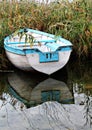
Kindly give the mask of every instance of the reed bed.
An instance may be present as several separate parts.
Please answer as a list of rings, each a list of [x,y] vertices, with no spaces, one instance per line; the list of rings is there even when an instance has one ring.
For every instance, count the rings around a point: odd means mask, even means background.
[[[88,56],[90,54],[92,57],[92,7],[91,0],[77,0],[71,3],[67,0],[62,0],[62,2],[53,2],[48,4],[48,0],[47,3],[38,3],[34,1],[24,0],[26,1],[21,0],[19,3],[18,0],[5,0],[0,2],[0,46],[3,47],[3,43],[4,37],[12,33],[18,29],[23,28],[29,28],[36,29],[57,35],[59,35],[69,40],[73,43],[73,49],[79,57],[83,56],[84,57]]]

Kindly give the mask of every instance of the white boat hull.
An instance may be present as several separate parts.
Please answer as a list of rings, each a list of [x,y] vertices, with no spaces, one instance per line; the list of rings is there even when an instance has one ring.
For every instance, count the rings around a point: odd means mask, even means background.
[[[39,54],[32,54],[20,55],[12,53],[8,51],[6,51],[7,56],[9,60],[10,60],[12,64],[18,68],[26,71],[30,71],[35,70],[49,75],[55,72],[64,67],[67,63],[69,59],[71,52],[71,50],[67,50],[69,51],[63,51],[59,52],[59,61],[53,62],[40,63],[39,60]]]
[[[69,59],[72,49],[72,43],[69,41],[65,39],[60,36],[56,36],[52,34],[47,33],[36,30],[30,29],[20,29],[20,30],[16,32],[11,35],[7,36],[4,40],[4,47],[8,58],[11,62],[13,64],[18,68],[24,70],[35,70],[49,75],[57,71],[63,67],[65,66]]]

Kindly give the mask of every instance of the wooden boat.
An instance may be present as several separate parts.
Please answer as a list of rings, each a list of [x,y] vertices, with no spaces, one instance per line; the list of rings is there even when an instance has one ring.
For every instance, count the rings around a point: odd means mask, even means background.
[[[69,41],[59,36],[57,36],[43,32],[37,30],[29,29],[21,29],[17,31],[9,36],[7,36],[4,40],[4,46],[6,53],[7,56],[13,65],[14,65],[18,68],[24,70],[35,70],[49,75],[55,72],[65,66],[69,59],[72,49],[72,43]]]

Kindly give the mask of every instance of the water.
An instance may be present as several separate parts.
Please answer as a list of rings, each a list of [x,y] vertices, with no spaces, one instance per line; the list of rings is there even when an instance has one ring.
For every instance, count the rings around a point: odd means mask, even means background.
[[[78,84],[83,86],[85,90],[89,90],[91,93],[92,89],[92,70],[91,65],[84,67],[86,66],[82,64],[78,65],[79,64],[67,67],[64,68],[52,75],[50,77],[44,74],[36,72],[37,73],[32,73],[26,72],[19,70],[16,69],[12,71],[8,72],[4,72],[0,73],[0,94],[1,96],[4,91],[11,94],[15,96],[15,98],[19,98],[19,96],[23,98],[24,95],[24,99],[29,101],[30,103],[31,98],[30,96],[32,92],[32,90],[35,94],[35,97],[37,93],[40,93],[40,96],[42,96],[41,94],[41,90],[45,95],[47,91],[48,93],[46,94],[50,96],[54,95],[49,93],[55,93],[55,90],[58,91],[58,96],[61,95],[64,87],[66,92],[71,93],[68,98],[72,99],[73,91],[73,85],[77,83]],[[40,102],[38,103],[41,103],[41,97],[39,98]],[[48,100],[54,100],[53,97],[52,98],[50,97],[51,99]],[[62,97],[62,101],[63,100],[66,98],[64,97]],[[61,99],[60,102],[62,102]],[[21,100],[23,99],[18,99]],[[77,69],[76,67],[77,65]],[[54,91],[53,89],[54,87]],[[64,95],[66,96],[66,94]],[[27,99],[26,97],[27,95]],[[59,102],[59,99],[58,100]]]
[[[10,97],[12,98],[12,97],[18,101],[19,101],[26,105],[26,107],[37,106],[35,105],[41,104],[48,101],[56,101],[60,103],[67,104],[71,104],[76,102],[76,104],[81,104],[82,101],[77,102],[75,101],[76,93],[79,94],[88,93],[92,94],[92,70],[91,63],[84,63],[86,64],[75,62],[77,63],[73,63],[72,61],[72,64],[70,63],[67,65],[62,69],[55,73],[50,76],[37,72],[32,73],[28,72],[26,72],[16,69],[11,70],[13,71],[4,71],[0,73],[0,98],[3,99],[4,94],[9,94]],[[6,98],[5,100],[7,100],[7,95],[5,98]]]
[[[14,68],[12,71],[8,71],[4,70],[4,71],[0,73],[0,130],[4,129],[5,130],[11,130],[14,128],[17,130],[34,130],[38,129],[43,130],[43,129],[50,130],[54,129],[57,130],[64,130],[68,129],[79,130],[91,130],[92,128],[92,118],[91,120],[92,114],[92,64],[91,62],[87,62],[84,64],[80,62],[73,62],[73,59],[72,62],[68,62],[68,64],[62,69],[55,73],[50,76],[48,76],[44,74],[36,72],[32,73],[22,71]]]
[[[61,103],[68,103],[73,101],[73,98],[72,93],[69,89],[66,82],[67,82],[67,72],[65,67],[64,69],[50,76],[48,76],[44,74],[37,72],[30,74],[32,73],[22,71],[17,69],[11,72],[2,72],[0,75],[1,79],[0,83],[1,89],[0,88],[1,94],[0,92],[1,98],[4,93],[5,93],[9,94],[12,98],[13,95],[13,97],[22,102],[28,107],[34,106],[35,105],[40,104],[47,101],[57,101]],[[61,72],[61,76],[60,74]]]

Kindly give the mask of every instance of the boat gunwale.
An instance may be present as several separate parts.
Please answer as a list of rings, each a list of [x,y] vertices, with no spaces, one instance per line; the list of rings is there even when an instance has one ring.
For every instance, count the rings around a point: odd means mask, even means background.
[[[48,40],[39,40],[34,42],[52,42],[50,41],[54,42],[52,41],[56,42],[54,41],[59,41],[65,44],[65,46],[72,46],[72,44],[69,40],[65,39],[60,36],[56,36],[52,34],[40,31],[31,29],[25,29],[27,30],[34,33],[42,35],[53,38],[54,39]],[[6,42],[12,37],[12,34],[4,38],[4,44],[12,44],[12,42],[8,43],[10,42]],[[24,29],[20,29],[19,32],[23,32]],[[15,42],[16,44],[18,43],[16,42]],[[19,43],[21,43],[20,41]]]
[[[41,53],[45,53],[39,49],[39,43],[41,43],[41,46],[44,45],[51,43],[53,43],[51,44],[55,43],[59,46],[55,49],[57,50],[54,49],[54,52],[52,48],[51,53],[55,52],[56,51],[61,51],[61,47],[62,48],[66,48],[64,49],[62,49],[63,51],[72,50],[72,43],[69,41],[65,39],[60,36],[56,36],[55,35],[40,31],[31,29],[26,29],[27,31],[28,33],[28,31],[34,33],[50,37],[51,38],[53,39],[48,39],[44,40],[46,39],[38,40],[39,41],[35,40],[32,46],[31,44],[27,42],[28,43],[24,42],[19,42],[21,41],[17,42],[19,41],[16,42],[8,41],[12,36],[12,34],[8,36],[4,39],[4,46],[5,50],[6,50],[13,53],[18,54],[25,55],[26,51],[26,50],[30,50],[30,51],[34,49],[34,53],[39,53],[37,52]],[[25,31],[24,30],[24,29],[20,29],[19,32]],[[55,36],[56,37],[58,38],[56,40]],[[19,46],[16,46],[17,44]],[[37,47],[38,44],[38,49]],[[60,43],[60,47],[59,45]],[[13,46],[14,44],[15,46]],[[23,44],[23,48],[22,46]]]

